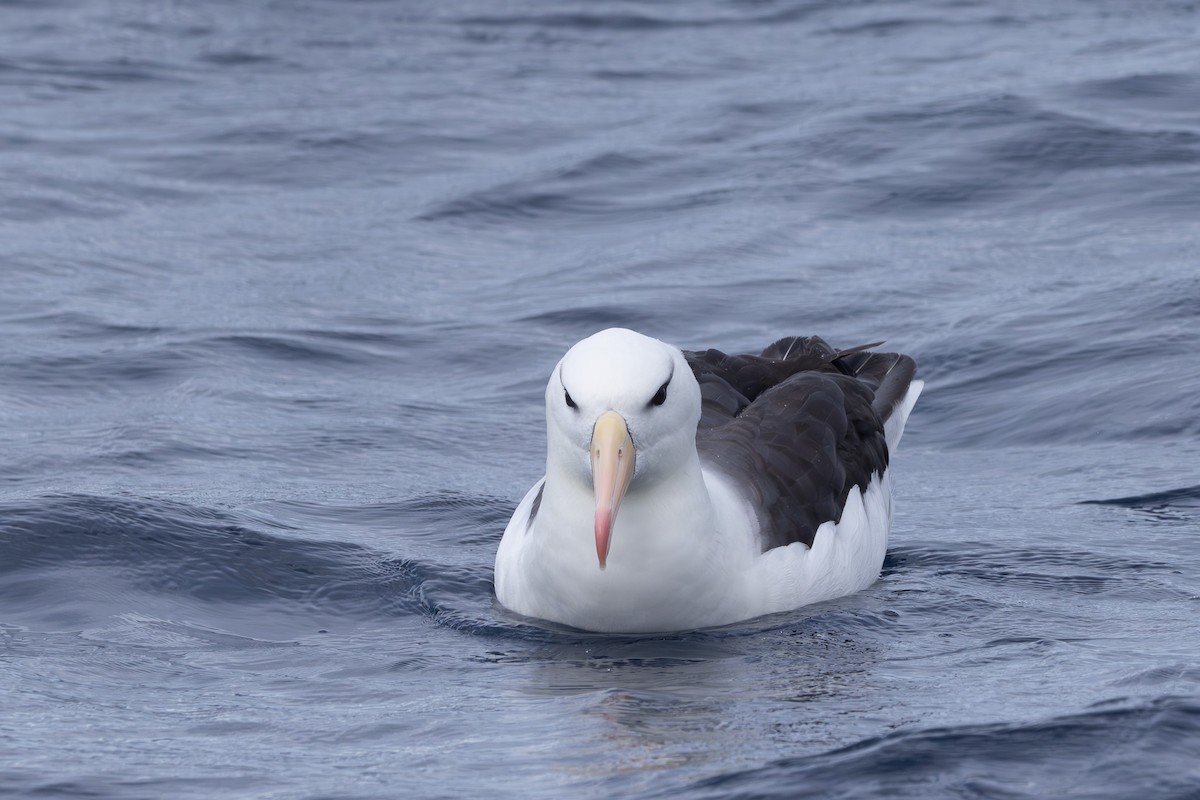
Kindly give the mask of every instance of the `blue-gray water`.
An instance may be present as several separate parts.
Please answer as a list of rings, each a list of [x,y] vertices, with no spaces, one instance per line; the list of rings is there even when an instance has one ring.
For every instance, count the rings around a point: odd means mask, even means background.
[[[131,798],[756,797],[1184,798],[1200,796],[1200,96],[1200,10],[1186,2],[733,2],[458,0],[447,2],[4,0],[0,19],[0,795]],[[619,323],[689,347],[756,348],[783,334],[819,334],[844,347],[879,340],[917,357],[927,388],[896,458],[897,516],[882,580],[853,597],[715,631],[656,637],[590,636],[514,618],[492,601],[492,557],[506,518],[543,466],[541,386],[561,351],[584,334]]]

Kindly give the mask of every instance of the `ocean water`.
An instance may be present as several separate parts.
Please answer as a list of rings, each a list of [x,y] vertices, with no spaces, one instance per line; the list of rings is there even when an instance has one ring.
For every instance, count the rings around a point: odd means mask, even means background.
[[[0,796],[131,798],[775,797],[1200,798],[1200,8],[1171,0],[835,2],[776,0],[237,1],[4,0],[0,18]],[[879,340],[916,357],[927,386],[894,461],[898,505],[883,577],[852,597],[715,630],[645,637],[595,636],[515,617],[493,601],[492,558],[508,515],[544,466],[541,389],[556,359],[573,341],[608,325],[629,326],[689,348],[755,349],[784,334],[818,334],[843,347]]]

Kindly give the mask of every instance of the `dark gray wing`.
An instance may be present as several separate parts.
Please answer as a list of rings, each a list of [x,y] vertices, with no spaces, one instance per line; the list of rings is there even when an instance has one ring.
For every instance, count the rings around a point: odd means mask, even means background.
[[[883,423],[903,397],[915,374],[915,361],[904,354],[869,352],[871,345],[838,351],[818,337],[789,337],[773,343],[759,355],[728,355],[716,350],[683,353],[702,388],[702,411],[696,442],[702,461],[721,470],[736,482],[759,513],[765,550],[799,541],[811,546],[817,528],[826,521],[839,519],[851,487],[866,488],[872,476],[886,470],[888,455]]]

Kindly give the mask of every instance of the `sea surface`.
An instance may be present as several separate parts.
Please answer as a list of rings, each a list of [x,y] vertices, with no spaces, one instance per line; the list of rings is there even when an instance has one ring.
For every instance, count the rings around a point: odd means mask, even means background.
[[[1195,2],[1102,0],[893,2],[576,0],[0,0],[0,794],[6,797],[383,799],[388,798],[1200,798],[1200,9]],[[494,602],[491,565],[506,519],[544,466],[542,387],[558,357],[578,338],[618,324],[694,349],[755,350],[784,334],[818,334],[843,348],[879,340],[915,356],[927,387],[892,462],[898,494],[889,555],[879,582],[851,597],[720,629],[655,636],[597,636],[517,617]]]

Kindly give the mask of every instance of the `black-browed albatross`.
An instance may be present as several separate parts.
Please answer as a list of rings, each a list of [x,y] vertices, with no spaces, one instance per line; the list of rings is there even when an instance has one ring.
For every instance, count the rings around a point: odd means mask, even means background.
[[[924,383],[914,379],[916,364],[910,356],[870,351],[871,345],[838,351],[818,337],[786,337],[755,355],[727,355],[719,351],[688,352],[632,331],[613,327],[573,345],[554,369],[546,389],[547,473],[523,498],[506,529],[496,555],[495,584],[498,602],[515,612],[588,630],[610,632],[662,632],[721,625],[857,592],[877,580],[884,558],[892,510],[889,459]]]

